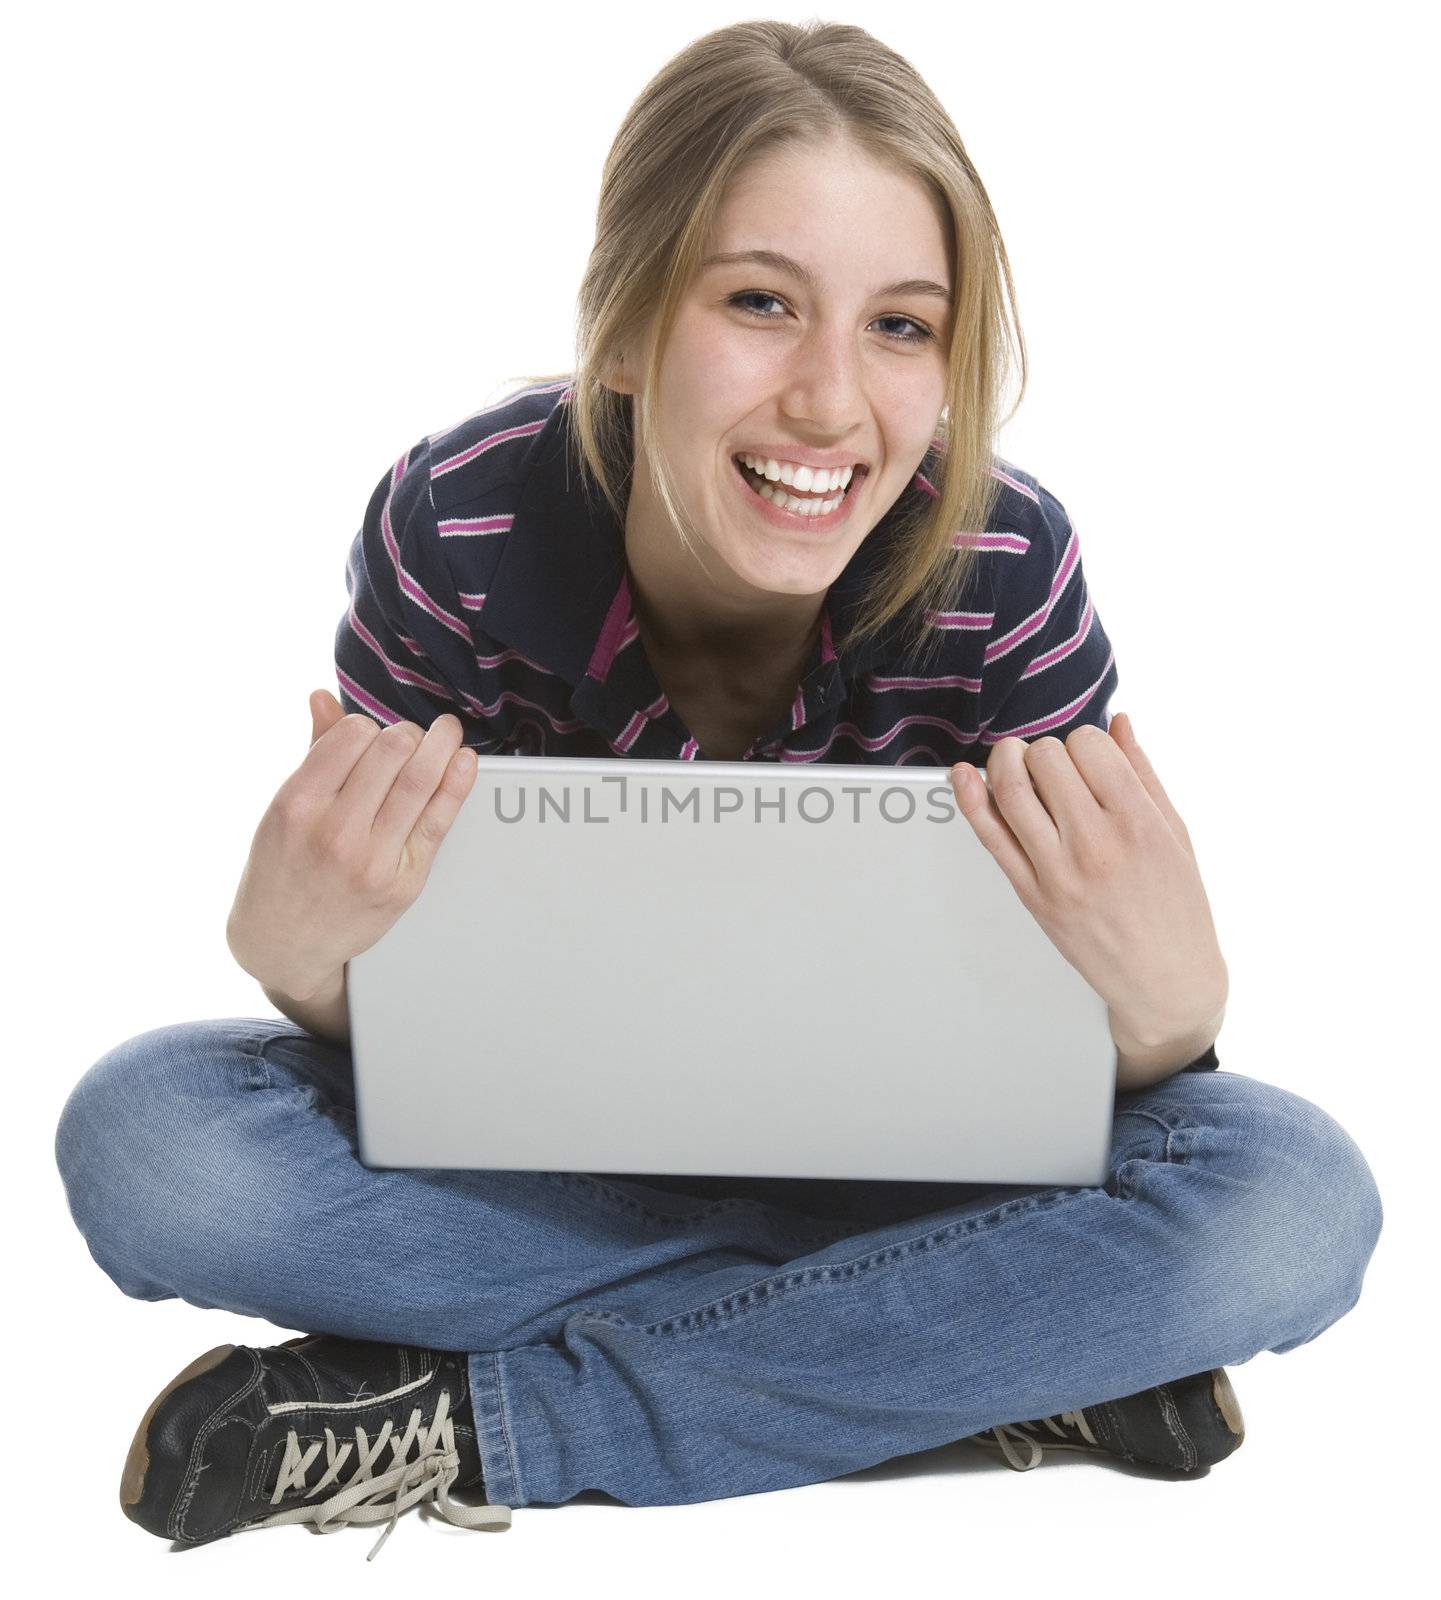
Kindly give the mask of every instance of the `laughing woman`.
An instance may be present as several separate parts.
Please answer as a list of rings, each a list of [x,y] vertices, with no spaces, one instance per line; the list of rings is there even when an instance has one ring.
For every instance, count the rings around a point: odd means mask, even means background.
[[[1240,1445],[1243,1419],[1225,1367],[1310,1341],[1355,1305],[1383,1217],[1366,1159],[1329,1114],[1292,1093],[1217,1066],[1228,978],[1187,831],[1124,717],[1109,718],[1117,671],[1062,503],[995,448],[1013,343],[1010,269],[986,193],[946,112],[909,64],[858,27],[755,21],[704,36],[665,66],[632,107],[607,159],[573,366],[405,449],[377,485],[350,555],[348,608],[335,637],[339,699],[313,694],[311,748],[261,820],[229,922],[230,949],[284,1016],[166,1025],[115,1046],[71,1092],[56,1137],[70,1208],[97,1262],[126,1295],[223,1308],[309,1333],[272,1347],[217,1346],[176,1375],[144,1410],[122,1470],[121,1506],[142,1528],[189,1545],[276,1523],[386,1522],[424,1498],[462,1526],[506,1527],[511,1509],[600,1490],[630,1506],[674,1504],[804,1485],[953,1440],[975,1439],[1023,1470],[1057,1447],[1194,1476]],[[1057,947],[1108,1003],[1119,1064],[1109,1179],[1097,1187],[1015,1187],[539,1172],[371,1170],[357,1155],[344,969],[412,904],[476,773],[469,751],[624,758],[945,765],[963,814]]]

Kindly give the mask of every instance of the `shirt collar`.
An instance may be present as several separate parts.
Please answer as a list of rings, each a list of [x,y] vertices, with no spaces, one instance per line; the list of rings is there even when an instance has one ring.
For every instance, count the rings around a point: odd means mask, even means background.
[[[519,467],[520,488],[511,526],[477,621],[484,632],[576,687],[587,673],[603,681],[618,642],[634,629],[626,572],[623,527],[597,488],[582,476],[582,462],[568,425],[568,404],[557,403]],[[898,620],[848,653],[844,640],[855,611],[894,540],[900,515],[922,490],[932,457],[929,452],[919,472],[855,553],[827,592],[824,615],[842,676],[851,680],[895,651]]]

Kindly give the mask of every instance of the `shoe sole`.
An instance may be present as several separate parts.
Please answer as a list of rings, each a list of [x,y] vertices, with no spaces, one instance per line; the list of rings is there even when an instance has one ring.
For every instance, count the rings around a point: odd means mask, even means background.
[[[141,1419],[128,1453],[122,1474],[119,1496],[122,1509],[128,1515],[142,1497],[146,1473],[149,1465],[148,1432],[156,1411],[170,1394],[183,1384],[219,1365],[238,1347],[231,1344],[225,1344],[214,1348],[197,1358],[176,1375],[155,1397]]]
[[[1227,1427],[1237,1438],[1237,1446],[1244,1438],[1244,1424],[1239,1402],[1224,1367],[1212,1371],[1212,1392],[1215,1403]]]

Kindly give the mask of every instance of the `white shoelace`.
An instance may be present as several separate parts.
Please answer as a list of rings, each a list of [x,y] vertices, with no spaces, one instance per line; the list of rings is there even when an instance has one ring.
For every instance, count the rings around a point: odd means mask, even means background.
[[[983,1444],[995,1443],[1013,1470],[1024,1471],[1032,1469],[1041,1461],[1044,1452],[1033,1431],[1043,1427],[1071,1448],[1080,1448],[1066,1431],[1064,1424],[1071,1424],[1091,1446],[1100,1446],[1082,1409],[1032,1421],[998,1425],[972,1438]],[[1022,1463],[1009,1441],[1012,1437],[1019,1443],[1024,1443],[1031,1452],[1029,1460]],[[1057,1448],[1051,1442],[1049,1448]]]
[[[395,1436],[392,1419],[387,1418],[372,1445],[363,1426],[356,1425],[356,1440],[339,1444],[330,1426],[325,1429],[326,1471],[307,1489],[306,1475],[322,1446],[318,1438],[302,1451],[296,1431],[290,1430],[271,1503],[275,1504],[295,1489],[304,1489],[308,1499],[339,1480],[339,1474],[353,1450],[356,1454],[355,1470],[348,1483],[324,1501],[289,1509],[244,1525],[236,1530],[313,1521],[320,1532],[329,1533],[350,1522],[374,1522],[387,1519],[389,1524],[366,1558],[372,1561],[392,1531],[402,1510],[432,1496],[446,1520],[460,1527],[509,1529],[512,1509],[495,1503],[469,1507],[451,1501],[448,1491],[461,1468],[449,1412],[449,1391],[443,1389],[432,1421],[422,1434],[422,1409],[413,1409],[403,1435]],[[376,1476],[371,1469],[388,1442],[395,1465]],[[304,1403],[291,1402],[271,1410],[304,1409]],[[407,1387],[421,1387],[432,1376],[428,1374]],[[406,1459],[417,1441],[420,1449],[414,1460]],[[394,1494],[393,1506],[377,1503]]]

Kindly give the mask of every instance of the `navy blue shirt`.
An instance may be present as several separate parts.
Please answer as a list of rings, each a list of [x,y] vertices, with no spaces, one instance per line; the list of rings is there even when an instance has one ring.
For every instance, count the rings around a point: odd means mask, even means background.
[[[340,703],[385,725],[405,719],[425,730],[444,712],[461,720],[464,745],[486,754],[703,760],[698,740],[668,701],[647,657],[630,600],[622,527],[598,491],[582,487],[580,458],[566,425],[571,380],[519,391],[405,451],[375,488],[345,569],[350,604],[335,633],[335,657]],[[1114,652],[1087,590],[1076,534],[1061,504],[1033,476],[996,458],[991,470],[1001,487],[986,529],[952,538],[978,548],[974,566],[945,609],[926,615],[940,643],[922,672],[905,662],[901,620],[850,650],[848,625],[912,497],[932,495],[938,439],[901,495],[860,546],[825,595],[820,628],[788,711],[742,755],[748,761],[985,766],[990,747],[1005,737],[1064,736],[1085,722],[1105,729],[1118,678]],[[1214,1047],[1184,1070],[1217,1067]]]

